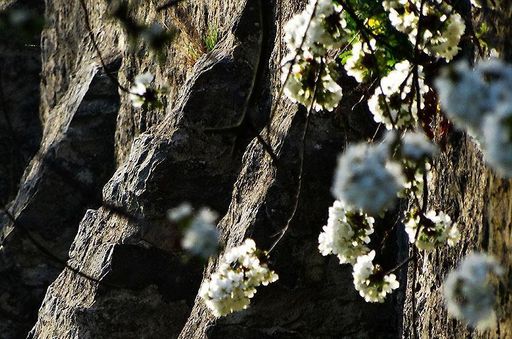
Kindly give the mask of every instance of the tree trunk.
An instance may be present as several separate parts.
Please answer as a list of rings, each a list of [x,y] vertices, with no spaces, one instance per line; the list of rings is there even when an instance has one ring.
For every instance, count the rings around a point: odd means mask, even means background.
[[[283,41],[283,24],[305,5],[305,1],[230,0],[184,1],[162,12],[156,9],[165,1],[141,1],[130,15],[145,25],[155,21],[180,32],[159,58],[143,45],[130,46],[120,26],[106,17],[107,7],[105,0],[84,0],[86,12],[79,1],[47,0],[45,6],[46,25],[41,34],[41,60],[29,61],[23,84],[3,79],[8,63],[0,64],[4,92],[35,91],[33,77],[41,71],[40,103],[18,107],[28,127],[23,138],[32,160],[23,162],[26,167],[22,179],[19,166],[0,164],[0,177],[6,171],[19,172],[0,185],[0,201],[9,199],[8,212],[0,214],[1,250],[0,271],[0,334],[9,338],[95,338],[408,338],[417,333],[421,338],[452,338],[478,336],[448,317],[443,307],[440,289],[445,274],[472,248],[491,252],[506,266],[506,276],[511,277],[512,201],[510,182],[498,178],[487,169],[471,139],[457,132],[437,137],[447,146],[436,161],[429,196],[429,207],[441,207],[463,226],[463,240],[458,247],[422,254],[401,271],[401,288],[381,304],[366,304],[353,287],[351,269],[338,264],[337,258],[320,256],[317,239],[333,200],[330,191],[336,159],[348,143],[373,138],[376,126],[367,108],[359,102],[366,91],[345,75],[342,80],[344,98],[335,112],[307,114],[306,109],[279,96],[283,68],[280,63],[286,51]],[[223,216],[218,224],[223,246],[230,248],[251,236],[261,249],[269,249],[290,220],[289,227],[271,254],[270,263],[281,279],[258,292],[247,310],[215,320],[196,295],[201,281],[211,274],[217,262],[184,261],[176,246],[180,234],[166,219],[166,211],[187,200],[194,206],[210,206]],[[129,88],[136,75],[148,71],[155,75],[156,86],[168,86],[162,109],[133,109],[128,95],[111,80],[116,77],[123,88]],[[399,226],[391,237],[382,259],[391,267],[407,256],[408,248],[404,228]],[[477,19],[497,23],[496,48],[509,58],[511,33],[500,27],[511,26],[494,12]],[[478,337],[512,338],[511,316],[503,317],[497,332],[486,332]],[[212,27],[218,29],[219,42],[208,52],[202,39]],[[512,310],[509,291],[499,290],[500,312]],[[376,228],[379,237],[396,219],[392,212]],[[0,58],[9,58],[14,48],[0,39]],[[43,135],[38,149],[39,133],[33,111],[39,109]],[[264,138],[276,156],[274,160],[256,134]],[[12,146],[4,147],[0,139],[0,155],[14,151]],[[13,0],[7,6],[30,4],[35,1]],[[512,5],[502,1],[503,13],[510,13]]]

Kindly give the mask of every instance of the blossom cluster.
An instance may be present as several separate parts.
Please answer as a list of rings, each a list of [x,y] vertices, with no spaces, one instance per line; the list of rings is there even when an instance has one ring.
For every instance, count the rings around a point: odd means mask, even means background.
[[[442,212],[429,211],[423,215],[422,215],[416,211],[406,213],[408,218],[407,219],[405,225],[405,229],[408,235],[410,243],[415,244],[418,249],[429,251],[437,247],[446,243],[450,246],[454,246],[460,239],[460,233],[457,227],[457,224],[452,222],[450,216]]]
[[[256,288],[262,285],[267,285],[278,280],[278,276],[274,271],[270,270],[267,264],[262,261],[264,254],[257,250],[255,242],[251,239],[246,239],[242,245],[233,248],[227,251],[220,259],[217,271],[213,273],[209,279],[205,279],[200,288],[199,295],[204,301],[206,305],[216,317],[224,316],[231,313],[245,309],[249,306],[250,300],[256,293]]]
[[[430,159],[437,154],[439,150],[436,145],[429,140],[424,133],[418,132],[409,131],[404,134],[402,139],[401,148],[401,155],[406,159],[410,161],[417,162],[422,161],[426,159]]]
[[[373,95],[368,101],[368,106],[373,115],[375,121],[384,123],[387,129],[408,127],[414,125],[418,118],[418,108],[423,109],[424,107],[423,93],[428,91],[428,87],[424,84],[422,67],[418,65],[418,79],[414,79],[412,71],[412,67],[409,61],[405,60],[396,64],[391,72],[386,76],[382,78]],[[417,102],[418,98],[420,102]]]
[[[443,58],[447,61],[452,60],[457,54],[459,50],[458,46],[465,29],[464,21],[459,13],[454,12],[452,7],[444,1],[440,0],[425,1],[421,0],[383,0],[383,8],[388,11],[391,24],[399,31],[406,34],[411,44],[416,45],[424,52],[429,55],[436,57]],[[417,32],[420,25],[420,18],[422,18],[421,24],[422,28],[421,32]]]
[[[369,254],[358,257],[357,261],[353,267],[353,276],[355,288],[367,302],[384,302],[386,295],[399,287],[399,284],[394,274],[384,274],[379,266],[372,263],[375,257],[375,251],[371,251]]]
[[[219,233],[216,227],[215,223],[219,215],[208,208],[202,208],[195,212],[191,205],[187,203],[183,203],[177,207],[169,210],[167,214],[170,221],[179,225],[184,229],[184,234],[181,240],[181,247],[189,253],[206,259],[211,256],[217,253],[219,246]]]
[[[321,254],[325,256],[332,254],[337,255],[341,264],[349,263],[354,264],[359,256],[366,255],[369,251],[367,245],[370,241],[370,236],[374,231],[373,227],[374,219],[360,211],[353,211],[346,209],[343,202],[339,201],[335,201],[332,207],[329,208],[329,215],[327,225],[323,227],[323,231],[319,236],[319,249]]]
[[[422,197],[425,183],[425,178],[428,180],[431,176],[431,162],[433,157],[437,155],[439,151],[438,147],[429,140],[424,133],[409,131],[403,135],[400,146],[400,155],[402,162],[406,182],[404,186],[405,190],[401,196],[406,197],[408,196],[414,199],[414,197]]]
[[[310,1],[302,12],[297,14],[290,19],[284,27],[285,33],[285,42],[290,50],[300,49],[318,56],[324,56],[329,49],[336,49],[341,47],[345,41],[345,36],[344,31],[347,25],[342,13],[343,7],[332,0],[320,0],[316,1]]]
[[[496,59],[492,59],[481,62],[472,70],[466,62],[458,63],[452,67],[445,69],[443,73],[436,81],[436,86],[439,96],[442,109],[457,127],[465,130],[478,141],[488,164],[492,167],[501,175],[507,177],[512,177],[512,121],[512,67]]]
[[[307,55],[308,52],[304,52],[303,57],[297,59],[293,65],[285,85],[284,92],[292,102],[298,102],[308,107],[312,105],[314,110],[319,111],[323,109],[331,111],[337,106],[342,96],[342,88],[334,81],[329,67],[324,64],[321,58],[316,58],[312,55]],[[282,73],[282,80],[284,83],[288,74]]]
[[[438,152],[437,147],[428,140],[422,132],[407,131],[400,139],[395,131],[390,131],[379,144],[358,143],[349,146],[339,158],[331,191],[337,200],[329,210],[329,218],[319,237],[319,250],[322,255],[337,255],[341,265],[347,263],[353,265],[354,285],[367,302],[383,302],[385,296],[399,286],[393,273],[386,275],[378,265],[374,265],[375,252],[370,250],[370,236],[373,232],[374,216],[379,214],[392,207],[396,198],[405,192],[416,198],[423,188],[423,179],[429,170],[432,159]],[[429,250],[445,243],[452,246],[459,240],[460,235],[456,225],[446,213],[433,211],[423,214],[417,208],[407,213],[404,221],[411,243],[415,243],[419,249]]]
[[[130,88],[130,92],[129,97],[131,101],[134,108],[147,108],[160,107],[161,103],[158,97],[160,93],[157,89],[152,86],[154,80],[154,76],[149,72],[137,75],[134,80],[134,85]]]
[[[328,61],[327,54],[328,50],[339,49],[346,41],[344,32],[346,25],[341,6],[331,0],[311,0],[303,11],[289,20],[285,26],[285,42],[290,52],[284,59],[283,67],[292,62],[291,75],[283,74],[283,80],[285,88],[285,94],[294,102],[298,102],[308,107],[313,103],[313,108],[317,111],[324,109],[331,111],[338,105],[342,95],[342,88],[335,82],[333,74],[333,61]]]
[[[387,208],[392,207],[398,192],[402,189],[405,182],[401,167],[399,163],[390,159],[390,145],[386,142],[379,145],[374,145],[363,142],[349,146],[345,152],[339,156],[333,185],[331,191],[336,199],[342,201],[350,208],[354,210],[361,210],[371,215],[377,215]]]
[[[371,145],[364,143],[352,145],[339,158],[332,192],[337,199],[329,210],[329,216],[327,224],[319,236],[319,252],[325,256],[331,254],[337,255],[341,264],[353,264],[353,276],[355,288],[367,302],[383,302],[386,295],[399,286],[394,274],[384,275],[378,267],[372,264],[376,252],[369,250],[370,236],[374,231],[374,218],[365,213],[377,214],[386,208],[391,206],[403,184],[404,180],[399,163],[389,160],[390,141],[377,145]]]
[[[357,82],[361,83],[367,79],[369,75],[369,70],[366,63],[367,59],[372,55],[376,58],[374,54],[377,50],[376,43],[376,39],[370,39],[369,44],[361,40],[354,41],[352,44],[351,55],[346,61],[344,65],[345,70],[348,75],[353,77]]]
[[[323,231],[318,237],[319,245],[318,247],[321,254],[325,256],[332,254],[337,255],[340,264],[349,264],[353,265],[353,276],[354,286],[361,296],[368,302],[384,302],[386,295],[396,289],[399,285],[394,274],[384,274],[378,265],[374,266],[373,261],[375,255],[375,251],[370,251],[367,245],[370,243],[370,235],[374,232],[373,225],[375,219],[360,211],[355,211],[348,208],[340,201],[335,201],[332,207],[329,208],[329,216],[327,225],[323,227]]]
[[[498,264],[494,258],[486,254],[478,253],[472,253],[463,259],[459,266],[453,271],[448,274],[444,284],[444,291],[445,303],[449,314],[453,317],[466,322],[471,326],[482,330],[493,327],[496,321],[496,314],[494,309],[495,299],[495,287],[493,283],[493,278],[503,275],[503,268]]]

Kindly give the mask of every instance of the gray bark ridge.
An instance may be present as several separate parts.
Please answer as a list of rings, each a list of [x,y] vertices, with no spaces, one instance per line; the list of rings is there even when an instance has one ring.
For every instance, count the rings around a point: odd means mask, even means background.
[[[174,109],[169,111],[163,121],[135,139],[130,154],[103,189],[104,204],[121,208],[145,221],[138,223],[128,219],[106,206],[87,212],[80,224],[78,233],[71,247],[69,265],[102,282],[98,283],[65,269],[48,290],[39,312],[39,318],[29,336],[40,338],[104,338],[148,337],[155,338],[174,337],[180,330],[190,309],[186,302],[192,302],[200,277],[200,266],[185,265],[175,253],[178,233],[165,220],[165,210],[187,200],[198,206],[208,204],[219,211],[226,210],[229,195],[240,161],[233,150],[237,137],[224,135],[208,130],[231,126],[243,119],[246,103],[251,93],[259,56],[246,51],[258,51],[260,43],[259,27],[246,27],[255,23],[250,7],[242,6],[235,19],[233,29],[213,51],[200,59],[183,88]]]
[[[58,275],[63,266],[54,259],[66,260],[69,247],[76,233],[80,216],[88,208],[96,205],[102,187],[114,169],[114,138],[115,122],[119,104],[117,89],[97,66],[85,65],[77,75],[76,81],[54,110],[46,127],[42,145],[25,171],[17,196],[8,206],[8,213],[15,218],[15,223],[6,213],[0,216],[0,237],[2,241],[0,268],[2,272],[0,282],[2,286],[1,299],[0,329],[5,338],[17,338],[26,334],[35,321],[38,307],[48,286]],[[40,246],[51,253],[52,257],[41,251]],[[82,190],[77,193],[77,184]]]

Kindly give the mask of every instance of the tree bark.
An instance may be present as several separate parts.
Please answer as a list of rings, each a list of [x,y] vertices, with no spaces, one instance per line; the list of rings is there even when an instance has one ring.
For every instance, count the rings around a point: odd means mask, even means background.
[[[142,1],[129,15],[145,25],[155,21],[180,33],[164,50],[160,60],[144,45],[130,46],[119,24],[106,18],[108,4],[103,0],[85,0],[86,13],[78,1],[48,0],[45,5],[46,26],[41,34],[41,57],[30,69],[31,77],[41,69],[40,102],[25,110],[28,124],[34,126],[27,143],[39,143],[33,112],[39,108],[43,130],[39,148],[32,153],[18,187],[12,178],[17,194],[0,189],[15,222],[6,213],[0,214],[1,250],[0,272],[0,334],[11,338],[97,338],[407,338],[512,337],[510,285],[499,290],[500,327],[495,331],[479,334],[448,318],[442,303],[441,287],[445,274],[472,248],[492,252],[506,268],[506,278],[511,276],[512,203],[511,182],[497,178],[485,165],[478,149],[468,137],[458,132],[435,136],[445,146],[434,166],[434,178],[429,188],[429,208],[441,208],[463,227],[463,240],[457,247],[420,255],[400,272],[402,288],[378,305],[365,303],[353,287],[351,268],[338,265],[338,258],[319,255],[318,237],[333,199],[330,190],[336,159],[348,143],[373,138],[377,127],[361,99],[367,90],[348,77],[342,75],[343,101],[333,113],[308,113],[305,108],[280,97],[282,67],[280,63],[286,51],[283,41],[283,24],[305,5],[305,1],[230,0],[184,1],[162,12],[156,9],[165,1]],[[258,291],[248,310],[215,320],[197,296],[199,284],[213,272],[218,262],[185,261],[177,248],[180,233],[166,219],[166,210],[186,201],[197,207],[210,206],[222,216],[218,224],[223,247],[239,245],[247,236],[253,238],[261,249],[268,250],[288,225],[283,237],[270,254],[270,264],[280,276],[279,281]],[[169,86],[161,109],[134,109],[127,94],[111,80],[116,76],[122,86],[129,88],[136,75],[148,71],[155,75],[155,86]],[[495,47],[509,59],[511,33],[506,17],[493,10],[476,19],[495,24]],[[398,226],[387,244],[381,263],[392,267],[409,254],[403,225]],[[211,52],[204,49],[202,38],[214,26],[221,37]],[[394,223],[396,216],[391,213],[375,226],[378,237]],[[509,14],[512,6],[501,0],[499,10]],[[103,70],[92,36],[108,68]],[[22,85],[11,81],[6,88],[14,92]],[[31,1],[15,0],[8,4],[27,5]],[[271,147],[275,160],[256,133]],[[191,49],[204,53],[196,59]],[[0,153],[13,150],[6,147],[0,145]]]

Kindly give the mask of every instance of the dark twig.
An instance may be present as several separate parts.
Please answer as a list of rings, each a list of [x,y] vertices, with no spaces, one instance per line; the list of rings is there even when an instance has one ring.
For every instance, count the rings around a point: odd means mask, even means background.
[[[84,12],[84,16],[86,27],[88,31],[90,39],[93,45],[93,47],[100,61],[102,67],[105,73],[112,82],[122,91],[131,94],[139,95],[140,94],[132,93],[130,90],[119,83],[118,79],[109,72],[107,65],[102,55],[101,51],[97,42],[94,36],[94,33],[91,25],[89,16],[86,4],[85,5],[85,0],[79,0],[79,1]]]
[[[324,66],[323,61],[320,65],[317,77],[315,81],[315,84],[310,106],[306,114],[306,119],[301,142],[301,153],[300,159],[298,181],[296,194],[294,200],[294,204],[292,212],[289,217],[285,226],[280,232],[278,237],[272,245],[268,251],[268,253],[272,252],[277,245],[283,238],[289,227],[295,215],[298,208],[302,186],[303,176],[304,161],[306,145],[306,139],[309,126],[309,119],[315,103],[318,86],[323,69]]]
[[[268,38],[267,33],[268,28],[267,25],[268,20],[265,21],[263,7],[263,0],[257,0],[260,1],[259,7],[259,14],[258,18],[259,22],[259,27],[261,27],[261,34],[259,35],[258,48],[258,60],[252,77],[248,95],[246,97],[242,111],[240,115],[240,119],[231,126],[218,128],[208,128],[204,129],[205,132],[216,133],[230,132],[238,129],[242,126],[245,120],[250,129],[254,132],[256,139],[262,146],[264,150],[272,159],[274,166],[278,166],[278,158],[270,143],[270,137],[267,142],[257,130],[251,121],[250,116],[247,115],[248,108],[253,101],[255,93],[254,89],[259,81],[262,73],[263,63],[262,65],[263,57],[263,45]]]
[[[410,262],[413,258],[411,255],[391,269],[385,272],[384,274],[387,275],[395,272]]]
[[[289,62],[289,66],[287,71],[286,76],[279,90],[274,106],[271,111],[268,121],[266,133],[267,135],[267,139],[270,139],[271,124],[274,117],[279,107],[282,96],[284,93],[284,89],[291,75],[293,67],[297,61],[299,54],[302,53],[302,49],[306,40],[307,36],[311,23],[315,16],[318,5],[318,1],[316,1],[311,15],[308,22],[302,38],[300,43],[295,52],[293,59]]]
[[[91,281],[99,284],[103,284],[108,285],[98,279],[91,276],[71,266],[64,260],[60,258],[49,250],[36,239],[24,224],[18,221],[8,210],[4,209],[0,209],[0,212],[4,213],[12,223],[15,228],[21,230],[35,247],[42,253],[56,263],[78,275]]]
[[[412,256],[413,268],[413,272],[411,291],[412,295],[411,296],[411,302],[412,310],[411,318],[412,325],[411,323],[413,338],[415,339],[417,338],[416,317],[416,292],[417,266],[417,250],[416,246],[413,246],[412,249],[413,253]]]
[[[344,9],[352,18],[355,22],[362,36],[365,43],[368,47],[375,65],[375,70],[378,80],[379,78],[378,86],[383,96],[384,95],[384,91],[381,84],[382,74],[380,70],[376,53],[374,49],[371,44],[370,36],[374,38],[378,41],[382,43],[382,41],[377,40],[376,36],[372,31],[368,29],[364,23],[357,15],[354,9],[344,0],[338,0]],[[388,115],[393,129],[396,129],[396,123],[393,117],[387,100],[384,100],[386,112]]]

